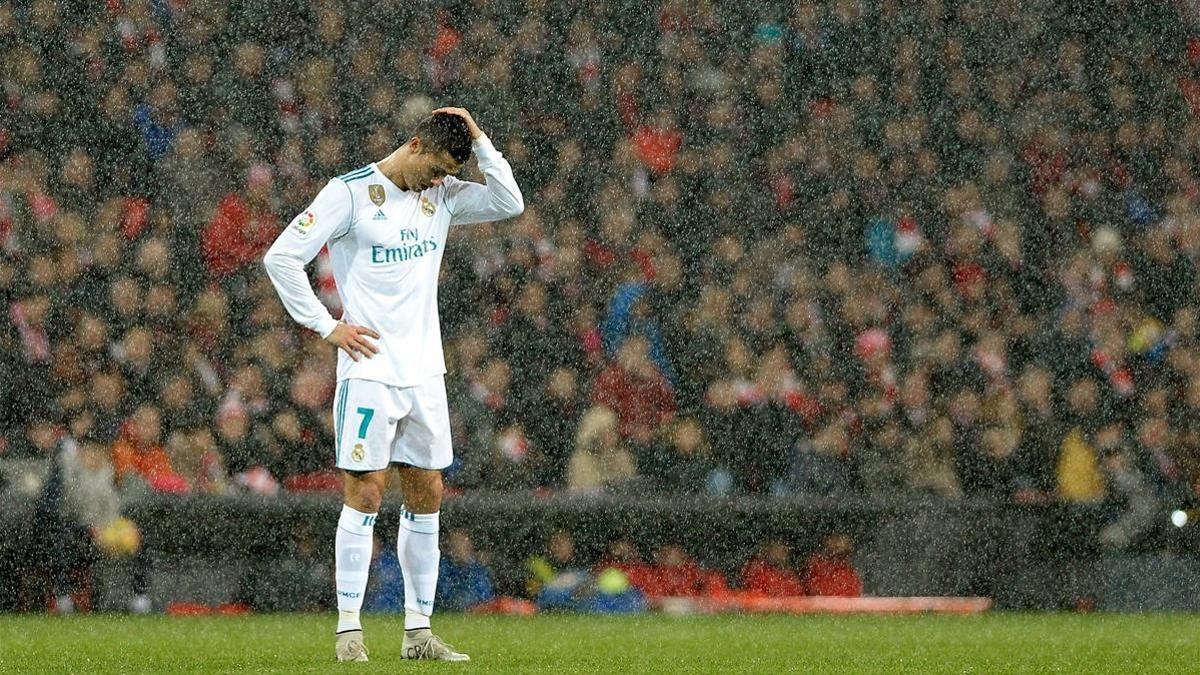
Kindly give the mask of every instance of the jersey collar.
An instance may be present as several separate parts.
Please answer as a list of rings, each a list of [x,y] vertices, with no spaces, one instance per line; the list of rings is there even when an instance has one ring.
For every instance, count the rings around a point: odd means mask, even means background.
[[[377,162],[372,162],[370,165],[376,174],[381,178],[383,182],[393,190],[397,192],[410,192],[400,188],[389,178],[386,175],[378,166]]]

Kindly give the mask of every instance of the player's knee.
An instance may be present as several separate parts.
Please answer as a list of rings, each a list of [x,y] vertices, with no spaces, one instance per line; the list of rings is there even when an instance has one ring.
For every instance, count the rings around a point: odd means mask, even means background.
[[[384,487],[380,481],[349,478],[346,482],[345,497],[346,503],[354,509],[364,513],[377,513],[382,503]]]
[[[439,476],[437,479],[428,481],[423,487],[423,498],[428,502],[431,507],[435,508],[440,507],[440,503],[443,495],[443,486]]]
[[[365,489],[357,494],[353,502],[348,501],[352,507],[361,512],[366,513],[377,513],[382,503],[382,496],[380,491],[373,489]]]
[[[440,472],[415,472],[407,482],[404,498],[408,508],[418,513],[431,513],[440,510],[443,488]]]

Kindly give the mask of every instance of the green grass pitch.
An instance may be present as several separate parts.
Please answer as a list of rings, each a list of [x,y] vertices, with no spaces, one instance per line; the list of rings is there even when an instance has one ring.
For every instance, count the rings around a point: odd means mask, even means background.
[[[434,626],[444,638],[473,657],[468,664],[410,663],[399,658],[402,621],[397,617],[366,616],[364,623],[372,662],[364,664],[333,663],[333,614],[232,617],[0,616],[0,672],[90,673],[231,672],[299,672],[384,673],[451,670],[493,673],[660,673],[899,672],[929,673],[1070,672],[1099,673],[1200,672],[1200,617],[1192,615],[1134,615],[994,614],[971,617],[801,616],[611,617],[552,615],[525,618],[438,615]]]

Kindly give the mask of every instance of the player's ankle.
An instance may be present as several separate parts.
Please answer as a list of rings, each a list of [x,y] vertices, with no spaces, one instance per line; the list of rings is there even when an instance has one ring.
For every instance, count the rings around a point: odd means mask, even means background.
[[[431,620],[430,616],[411,610],[406,610],[404,622],[406,632],[420,630],[429,630],[431,627]]]

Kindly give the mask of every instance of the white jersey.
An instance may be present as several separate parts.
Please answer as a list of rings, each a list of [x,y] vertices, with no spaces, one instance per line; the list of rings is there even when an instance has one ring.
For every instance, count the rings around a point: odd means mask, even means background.
[[[338,324],[315,294],[303,267],[327,244],[345,322],[374,329],[381,337],[373,341],[380,352],[373,357],[355,361],[339,349],[337,380],[364,379],[399,387],[415,386],[446,372],[441,339],[436,287],[450,225],[495,221],[521,214],[525,205],[510,166],[485,135],[472,143],[487,186],[446,176],[441,184],[418,193],[399,189],[373,163],[329,181],[305,211],[297,216],[281,233],[264,258],[265,267],[286,309],[296,321],[326,337]]]

